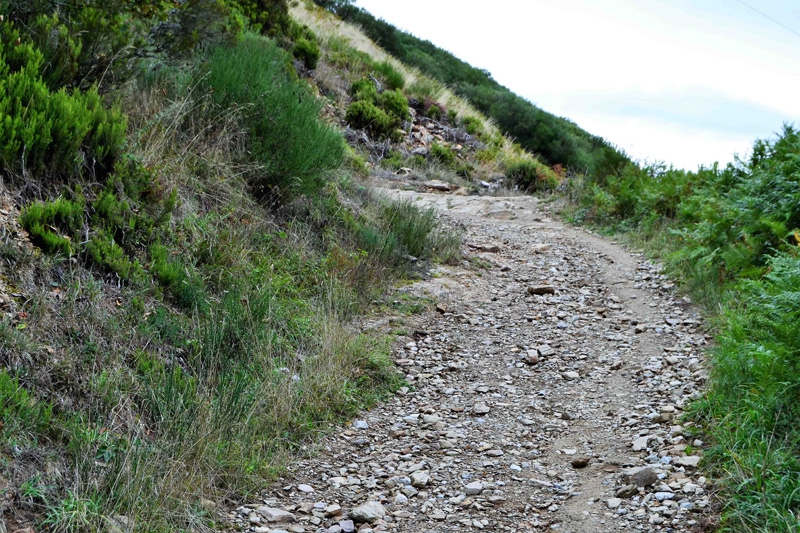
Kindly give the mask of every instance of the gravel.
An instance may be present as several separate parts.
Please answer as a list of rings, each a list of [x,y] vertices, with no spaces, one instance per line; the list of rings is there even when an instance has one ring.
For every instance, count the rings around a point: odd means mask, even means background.
[[[251,531],[276,524],[266,519],[251,524],[251,514],[264,519],[263,507],[282,510],[296,519],[279,525],[292,533],[354,531],[440,532],[557,530],[563,532],[661,531],[690,532],[710,513],[709,482],[697,468],[703,446],[690,423],[679,417],[690,401],[701,397],[707,375],[702,352],[709,340],[701,328],[702,317],[677,294],[659,266],[587,232],[571,229],[553,220],[534,197],[478,197],[393,191],[384,193],[441,209],[445,224],[465,224],[469,255],[480,258],[487,268],[464,265],[440,267],[429,278],[398,290],[406,295],[435,299],[437,309],[414,318],[390,317],[382,326],[388,333],[401,319],[408,334],[398,338],[392,353],[407,383],[393,398],[321,439],[308,456],[297,460],[279,483],[264,489],[258,502],[233,508],[227,516],[234,530]]]

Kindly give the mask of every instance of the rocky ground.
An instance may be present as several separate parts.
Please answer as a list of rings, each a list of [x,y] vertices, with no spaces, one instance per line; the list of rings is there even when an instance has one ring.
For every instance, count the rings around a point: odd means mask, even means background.
[[[230,511],[234,529],[257,533],[383,531],[409,532],[558,530],[565,532],[655,531],[678,532],[701,530],[707,519],[711,487],[697,469],[703,445],[690,425],[679,422],[683,408],[699,396],[707,376],[701,352],[707,341],[696,312],[652,263],[610,242],[554,221],[537,199],[529,197],[498,198],[388,190],[386,194],[438,207],[448,220],[465,225],[470,266],[437,268],[432,278],[401,290],[437,300],[436,311],[418,319],[393,354],[409,385],[389,401],[325,438],[314,455],[296,463],[281,481],[264,491],[262,500]]]

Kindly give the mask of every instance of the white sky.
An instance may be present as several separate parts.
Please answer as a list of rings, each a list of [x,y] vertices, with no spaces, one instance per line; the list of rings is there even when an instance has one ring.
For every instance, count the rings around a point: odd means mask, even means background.
[[[585,129],[616,144],[634,158],[644,161],[661,161],[694,170],[698,165],[731,161],[734,153],[746,155],[755,139],[769,137],[782,128],[783,121],[800,125],[800,0],[745,0],[748,4],[798,33],[786,29],[735,0],[497,0],[477,2],[473,0],[357,0],[355,4],[399,27],[448,50],[475,67],[489,70],[497,81],[551,113],[569,118]]]

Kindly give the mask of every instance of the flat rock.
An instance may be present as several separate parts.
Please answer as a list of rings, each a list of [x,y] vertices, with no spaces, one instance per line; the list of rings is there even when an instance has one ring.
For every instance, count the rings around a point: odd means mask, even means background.
[[[623,471],[622,475],[622,479],[625,484],[630,484],[639,487],[646,487],[658,482],[658,476],[652,468],[648,467],[641,467],[639,468],[633,468]]]
[[[432,180],[424,182],[424,186],[430,189],[446,192],[452,191],[452,187],[450,184],[437,180]]]
[[[542,357],[549,357],[555,355],[555,351],[551,346],[547,345],[541,345],[537,347],[537,349],[538,354]]]
[[[487,414],[492,410],[489,406],[484,403],[479,403],[473,407],[472,411],[474,414],[481,415]]]
[[[632,444],[633,450],[636,452],[646,450],[648,446],[649,442],[652,438],[652,436],[643,436],[634,440]]]
[[[353,508],[350,513],[350,517],[357,523],[369,523],[371,524],[385,517],[386,513],[385,509],[382,504],[376,501],[370,501]]]
[[[680,457],[675,460],[675,464],[678,466],[688,467],[692,468],[696,468],[701,460],[701,456],[689,456],[685,457]]]
[[[482,482],[471,482],[464,488],[464,493],[468,495],[477,495],[483,492],[484,488]]]
[[[619,498],[611,498],[607,500],[607,506],[611,509],[615,509],[619,507],[623,501]]]
[[[535,286],[528,286],[527,292],[532,295],[554,295],[556,291],[554,286],[548,285],[539,285]]]
[[[430,477],[426,472],[418,471],[411,474],[410,477],[412,486],[416,488],[422,488],[428,485],[430,481]]]
[[[296,521],[296,517],[293,514],[283,510],[266,506],[261,506],[256,509],[256,512],[266,519],[268,522],[277,523],[292,523]]]

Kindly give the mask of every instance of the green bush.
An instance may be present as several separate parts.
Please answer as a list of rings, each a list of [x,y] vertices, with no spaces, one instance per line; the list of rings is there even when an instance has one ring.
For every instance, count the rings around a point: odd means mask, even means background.
[[[0,24],[0,161],[7,170],[16,174],[32,174],[39,179],[52,176],[76,176],[85,165],[99,171],[109,171],[124,142],[127,124],[126,119],[117,108],[105,109],[96,88],[84,92],[76,90],[70,92],[63,88],[53,92],[44,81],[41,74],[45,61],[43,54],[30,43],[22,40],[20,33],[9,24]]]
[[[449,147],[436,142],[431,145],[431,157],[446,166],[450,167],[454,167],[456,162],[456,153]]]
[[[144,272],[138,262],[129,258],[124,249],[117,244],[111,235],[101,230],[96,233],[86,245],[87,252],[93,263],[111,272],[118,274],[120,279],[124,280],[128,280],[136,278],[141,278]]]
[[[485,132],[484,128],[483,123],[479,118],[471,116],[463,117],[462,125],[469,134],[478,137],[482,136]]]
[[[373,135],[380,138],[384,138],[390,136],[399,123],[374,104],[366,100],[357,100],[347,107],[345,119],[353,128],[367,130]]]
[[[403,122],[409,118],[408,101],[400,90],[385,91],[379,94],[372,80],[364,79],[354,82],[350,89],[355,101],[349,105],[346,112],[346,120],[354,128],[368,130],[374,137],[385,138],[391,136],[397,128],[401,126]]]
[[[324,184],[327,171],[340,167],[344,153],[344,142],[339,132],[319,119],[322,102],[316,99],[305,86],[292,80],[286,69],[287,57],[285,52],[272,42],[261,37],[249,35],[235,48],[219,47],[210,54],[208,63],[209,73],[206,79],[216,102],[224,106],[247,106],[244,121],[249,130],[249,151],[257,161],[263,165],[263,169],[251,176],[250,180],[256,195],[263,199],[286,197],[318,191]]]
[[[548,189],[552,189],[556,187],[558,183],[552,172],[547,172],[547,168],[536,160],[529,158],[521,158],[514,160],[507,164],[506,169],[506,175],[521,189],[530,191]]]
[[[351,87],[351,94],[356,101],[366,101],[377,105],[379,101],[379,94],[375,85],[370,79],[362,79],[354,82]]]
[[[386,113],[395,118],[400,122],[408,120],[409,116],[409,105],[407,99],[400,90],[394,90],[392,91],[385,91],[381,93],[378,100],[378,104]]]
[[[442,116],[442,111],[440,106],[436,104],[431,104],[426,112],[426,116],[432,119],[436,120],[440,120]]]
[[[289,13],[287,0],[226,0],[231,4],[240,10],[248,20],[253,31],[259,32],[265,35],[275,36],[288,35],[292,30],[292,22]]]
[[[23,209],[20,216],[20,222],[28,233],[33,243],[49,253],[61,253],[69,256],[77,251],[73,243],[84,223],[85,200],[78,191],[74,200],[68,200],[61,197],[51,202],[34,202]]]
[[[315,40],[308,39],[300,37],[295,43],[293,50],[294,57],[303,62],[306,67],[310,69],[315,69],[321,54],[321,51],[319,46]]]

